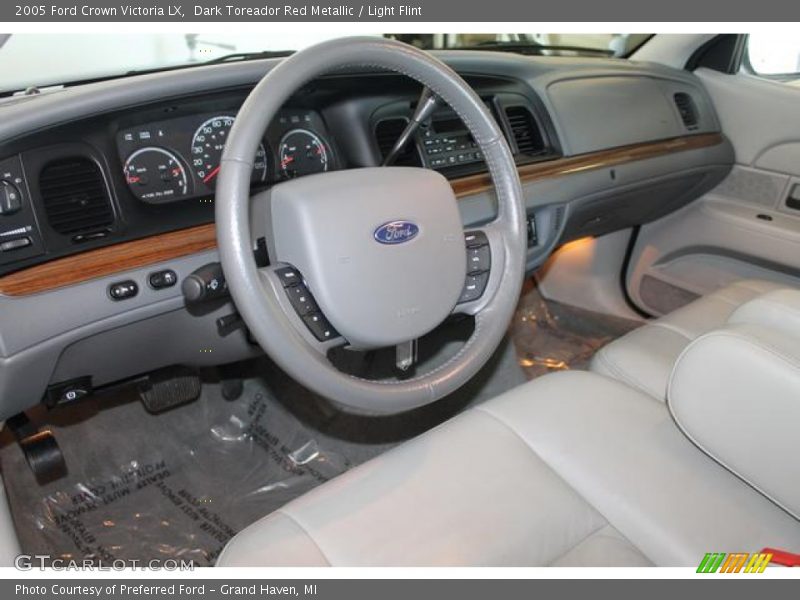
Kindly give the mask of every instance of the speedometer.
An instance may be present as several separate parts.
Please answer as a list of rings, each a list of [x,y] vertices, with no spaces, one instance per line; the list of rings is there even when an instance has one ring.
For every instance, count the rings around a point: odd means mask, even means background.
[[[232,127],[235,117],[227,115],[218,115],[208,119],[201,124],[194,134],[191,144],[192,167],[196,175],[205,185],[213,188],[219,171],[221,158],[225,143]],[[267,157],[264,145],[260,144],[255,156],[251,181],[256,183],[265,181],[267,176]]]

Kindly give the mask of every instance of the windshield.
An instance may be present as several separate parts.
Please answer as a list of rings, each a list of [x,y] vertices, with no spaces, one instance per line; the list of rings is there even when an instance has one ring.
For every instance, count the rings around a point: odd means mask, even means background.
[[[246,58],[242,54],[269,52],[294,51],[322,41],[348,35],[339,29],[330,34],[293,32],[284,34],[205,33],[201,34],[26,34],[0,35],[0,70],[3,74],[2,92],[22,90],[31,87],[39,88],[65,83],[125,75],[129,72],[177,67],[217,60]],[[643,34],[540,34],[536,33],[506,34],[376,34],[372,35],[398,39],[425,49],[472,49],[506,51],[543,55],[625,56],[650,36]]]

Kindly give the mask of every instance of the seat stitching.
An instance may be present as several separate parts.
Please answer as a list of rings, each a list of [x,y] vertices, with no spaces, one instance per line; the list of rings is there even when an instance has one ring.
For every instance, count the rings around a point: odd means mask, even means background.
[[[563,558],[572,551],[579,546],[585,542],[590,538],[606,527],[612,527],[610,523],[606,519],[605,523],[600,525],[589,533],[583,538],[575,544],[549,562],[547,566],[551,566]]]
[[[625,371],[608,356],[608,351],[602,351],[597,353],[596,358],[600,362],[617,378],[623,383],[643,392],[649,396],[657,396],[657,392],[654,392],[650,387],[639,380],[634,376]],[[666,391],[663,395],[666,396]]]
[[[516,429],[503,419],[483,406],[472,408],[471,410],[479,411],[487,415],[507,429],[527,447],[531,453],[545,465],[563,482],[565,486],[572,490],[590,507],[596,512],[610,525],[619,531],[611,522],[604,513],[600,510],[564,478],[561,475],[549,462],[545,460],[521,434]],[[648,559],[651,563],[656,564],[654,560],[644,552],[626,536],[624,537],[637,551]]]
[[[663,322],[655,322],[648,325],[651,327],[660,327],[687,339],[688,343],[692,341],[698,337],[684,330],[673,324],[661,321]]]
[[[326,552],[322,548],[317,540],[299,520],[298,518],[287,512],[283,507],[274,512],[286,517],[297,525],[297,526],[308,538],[316,547],[329,566],[333,566],[333,565]]]

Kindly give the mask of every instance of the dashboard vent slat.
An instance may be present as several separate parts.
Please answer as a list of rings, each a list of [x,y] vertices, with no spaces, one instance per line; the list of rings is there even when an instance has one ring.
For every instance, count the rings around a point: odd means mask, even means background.
[[[692,97],[688,93],[680,92],[674,94],[673,98],[683,123],[687,129],[693,129],[697,127],[698,121],[697,111]]]
[[[84,157],[70,157],[49,162],[41,171],[39,177],[39,186],[48,222],[52,229],[64,235],[90,231],[106,228],[113,224],[114,214],[108,190],[100,167],[91,159]]]
[[[511,132],[517,147],[518,153],[528,155],[536,155],[541,153],[545,150],[543,137],[536,121],[529,109],[524,106],[511,106],[505,108],[505,112]]]
[[[389,154],[393,146],[404,130],[408,122],[405,118],[398,117],[381,120],[377,124],[375,130],[376,142],[380,151],[381,157],[384,158]],[[396,158],[393,164],[400,166],[422,166],[418,152],[414,143],[409,142],[402,153]]]

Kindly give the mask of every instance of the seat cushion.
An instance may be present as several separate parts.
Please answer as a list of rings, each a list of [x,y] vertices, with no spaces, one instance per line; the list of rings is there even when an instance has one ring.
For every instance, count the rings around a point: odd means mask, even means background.
[[[588,372],[564,372],[546,376],[517,388],[321,486],[244,530],[230,542],[218,559],[218,566],[340,565],[425,566],[668,565],[697,565],[705,552],[720,548],[797,547],[800,543],[800,523],[697,449],[674,425],[665,405],[617,381]]]
[[[637,329],[601,348],[594,356],[591,365],[591,370],[620,380],[662,401],[666,401],[667,384],[673,367],[681,352],[694,340],[700,336],[724,325],[738,307],[759,296],[787,286],[766,281],[744,280],[718,290]]]
[[[678,360],[671,377],[668,392],[668,406],[677,424],[698,447],[800,520],[800,464],[797,459],[798,433],[800,422],[800,341],[797,330],[787,326],[783,330],[754,323],[740,322],[706,334],[691,344]]]

